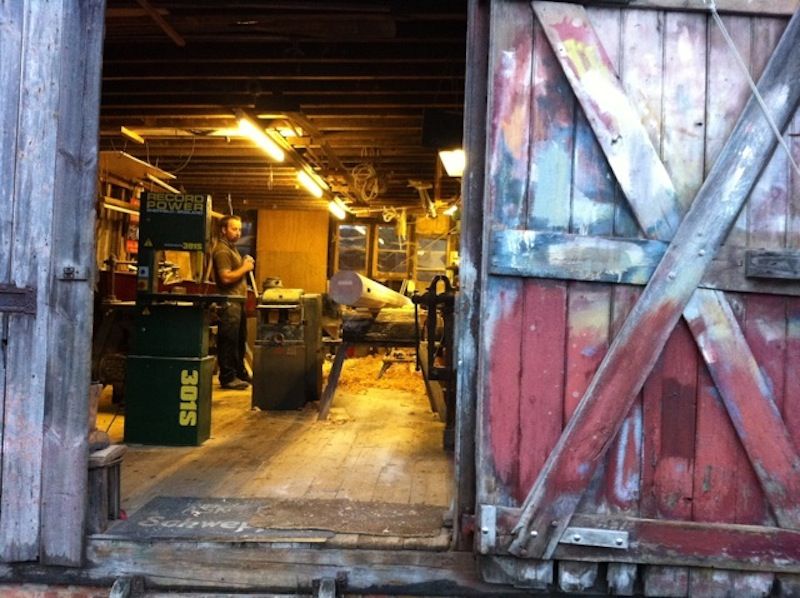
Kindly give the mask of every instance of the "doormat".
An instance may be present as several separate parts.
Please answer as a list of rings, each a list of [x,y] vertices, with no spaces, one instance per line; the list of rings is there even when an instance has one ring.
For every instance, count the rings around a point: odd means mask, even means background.
[[[155,497],[125,520],[117,522],[105,532],[104,537],[121,537],[134,540],[148,540],[159,539],[203,541],[319,542],[323,542],[333,536],[333,532],[294,530],[290,533],[252,525],[250,522],[264,505],[264,499],[195,498],[187,497]]]
[[[203,498],[180,497],[155,497],[125,520],[116,523],[105,532],[104,536],[140,540],[165,539],[207,541],[323,542],[337,533],[360,534],[395,537],[425,537],[438,535],[441,530],[445,508],[440,506],[362,502],[340,499]]]
[[[374,502],[360,502],[344,499],[283,499],[263,503],[258,512],[250,521],[251,525],[264,528],[294,530],[302,529],[311,530],[327,530],[339,533],[353,533],[379,536],[408,537],[434,536],[440,533],[446,508],[441,506]]]

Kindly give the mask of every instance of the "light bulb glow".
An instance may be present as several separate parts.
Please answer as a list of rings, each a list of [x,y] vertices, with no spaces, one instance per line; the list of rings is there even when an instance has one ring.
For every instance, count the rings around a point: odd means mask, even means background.
[[[439,151],[439,157],[443,165],[448,176],[455,177],[462,177],[465,166],[465,154],[463,149],[456,149],[454,150],[445,150]]]
[[[456,213],[458,209],[458,205],[457,204],[453,204],[443,211],[443,214],[447,216],[451,216]]]

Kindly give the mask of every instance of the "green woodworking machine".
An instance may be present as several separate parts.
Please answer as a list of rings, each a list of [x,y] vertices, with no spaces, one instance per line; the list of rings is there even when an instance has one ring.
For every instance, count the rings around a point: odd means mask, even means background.
[[[219,295],[186,294],[186,287],[175,286],[170,293],[159,279],[159,268],[166,250],[188,252],[193,271],[202,279],[204,255],[210,241],[211,213],[211,196],[201,194],[146,193],[141,200],[135,324],[131,351],[127,357],[125,391],[125,442],[161,445],[199,445],[210,436],[213,356],[208,356],[210,304],[230,299]]]

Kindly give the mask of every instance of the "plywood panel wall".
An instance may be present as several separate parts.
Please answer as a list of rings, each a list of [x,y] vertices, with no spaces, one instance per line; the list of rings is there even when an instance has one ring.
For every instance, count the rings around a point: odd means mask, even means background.
[[[308,292],[326,292],[328,252],[329,214],[325,211],[259,210],[258,222],[256,274],[259,287],[266,277],[280,277],[285,288],[301,288]]]

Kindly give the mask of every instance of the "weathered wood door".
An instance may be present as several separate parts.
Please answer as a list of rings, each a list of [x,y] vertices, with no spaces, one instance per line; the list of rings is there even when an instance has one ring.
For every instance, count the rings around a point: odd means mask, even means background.
[[[751,93],[747,74],[759,83],[765,107],[796,159],[800,161],[800,118],[794,116],[800,94],[800,18],[723,15],[720,24],[710,13],[595,7],[538,1],[493,3],[490,22],[484,248],[478,418],[477,546],[486,580],[522,585],[558,583],[567,591],[605,583],[616,593],[631,593],[638,577],[650,595],[717,594],[743,588],[769,589],[775,573],[800,574],[800,389],[793,378],[800,361],[800,287],[796,266],[800,245],[800,176]]]
[[[78,564],[82,561],[83,531],[86,505],[88,398],[94,263],[94,212],[96,188],[97,135],[104,8],[104,0],[14,0],[0,3],[0,561],[39,561],[50,564]]]

